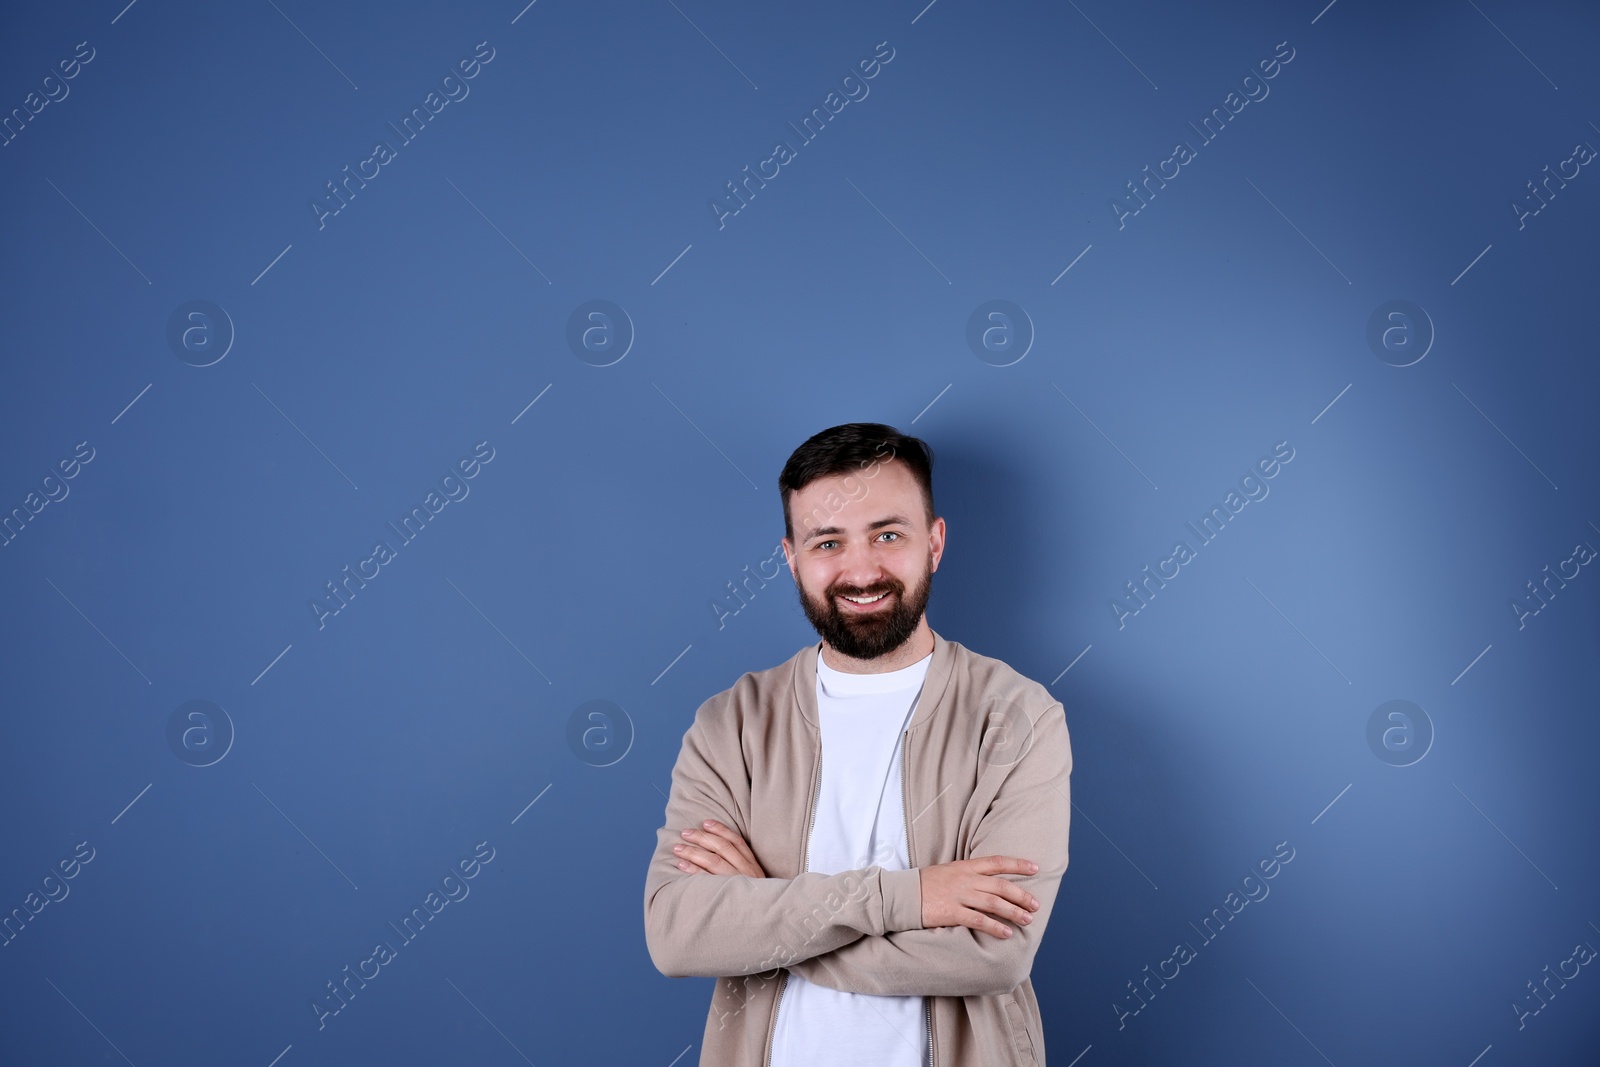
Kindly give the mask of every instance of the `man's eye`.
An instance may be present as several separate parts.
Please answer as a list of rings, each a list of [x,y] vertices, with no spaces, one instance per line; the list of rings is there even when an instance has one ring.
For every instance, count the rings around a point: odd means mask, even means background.
[[[901,536],[898,532],[892,531],[886,531],[879,536],[890,537],[895,537],[897,538]]]
[[[835,544],[835,541],[830,540],[818,544],[816,547],[823,548],[830,544]]]

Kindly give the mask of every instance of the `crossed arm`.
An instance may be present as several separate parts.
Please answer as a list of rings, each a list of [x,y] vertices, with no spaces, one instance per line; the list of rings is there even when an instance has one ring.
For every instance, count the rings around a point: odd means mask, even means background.
[[[794,880],[768,879],[743,835],[727,819],[707,818],[683,827],[674,822],[660,832],[659,856],[670,835],[678,838],[669,861],[694,884],[705,874],[713,877],[694,887],[706,907],[699,920],[715,927],[718,902],[726,901],[736,916],[742,889],[770,899],[771,906],[799,905],[801,915],[817,913],[815,896],[783,900],[802,880],[841,880],[832,885],[812,884],[811,890],[830,891],[829,923],[811,931],[798,952],[789,947],[736,973],[752,973],[781,965],[817,984],[844,991],[885,995],[986,995],[1013,991],[1028,975],[1068,861],[1070,747],[1062,706],[1054,705],[1034,725],[1032,746],[1009,771],[972,835],[968,850],[975,858],[903,871],[867,870],[828,876],[807,873]],[[864,897],[871,919],[863,924],[848,906],[833,907],[839,891],[853,883],[870,883]],[[690,754],[695,728],[691,728],[680,763]],[[736,804],[713,805],[725,814],[738,809]]]

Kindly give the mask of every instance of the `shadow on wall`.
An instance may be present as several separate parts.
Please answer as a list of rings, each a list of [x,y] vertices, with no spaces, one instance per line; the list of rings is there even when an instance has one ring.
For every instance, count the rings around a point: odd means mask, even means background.
[[[1153,824],[1134,813],[1184,811],[1193,799],[1176,791],[1193,773],[1171,761],[1184,746],[1181,738],[1150,736],[1156,696],[1136,678],[1102,678],[1076,672],[1050,684],[1076,653],[1076,637],[1064,642],[1058,607],[1062,588],[1083,584],[1071,575],[1077,538],[1090,520],[1066,493],[1068,518],[1060,521],[1061,503],[1043,496],[1055,490],[1030,479],[1014,458],[1026,449],[984,437],[944,436],[936,450],[937,503],[950,528],[929,611],[935,629],[979,653],[999,658],[1050,688],[1064,706],[1073,748],[1071,862],[1032,974],[1052,1056],[1067,1060],[1117,1021],[1111,1005],[1122,989],[1105,985],[1105,976],[1129,969],[1124,931],[1146,925],[1150,911],[1167,903],[1157,894],[1162,872],[1195,870],[1207,843],[1194,827]],[[1159,872],[1122,856],[1118,847],[1161,859]],[[1049,537],[1017,532],[1049,529]],[[1115,847],[1091,821],[1117,841]],[[1030,665],[1057,664],[1043,671]]]

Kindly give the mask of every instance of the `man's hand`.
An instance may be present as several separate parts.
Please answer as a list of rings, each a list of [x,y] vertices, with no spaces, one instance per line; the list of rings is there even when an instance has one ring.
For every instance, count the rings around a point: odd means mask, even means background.
[[[742,837],[738,832],[714,820],[706,820],[702,829],[686,829],[681,832],[685,842],[673,846],[679,858],[678,869],[692,873],[737,874],[755,878],[766,878],[765,873]]]
[[[1026,860],[1002,856],[988,856],[920,868],[923,928],[965,926],[1003,938],[1011,937],[1012,929],[996,917],[1008,919],[1019,924],[1031,923],[1031,914],[1041,906],[1036,898],[1013,882],[994,876],[1000,874],[1034,874],[1038,865]]]

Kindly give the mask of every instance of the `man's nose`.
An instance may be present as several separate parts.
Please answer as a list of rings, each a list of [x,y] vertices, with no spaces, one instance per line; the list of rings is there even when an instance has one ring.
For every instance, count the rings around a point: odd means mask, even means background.
[[[870,589],[882,584],[886,578],[882,568],[871,556],[868,550],[856,548],[847,548],[838,576],[838,584],[847,584],[859,589]]]

